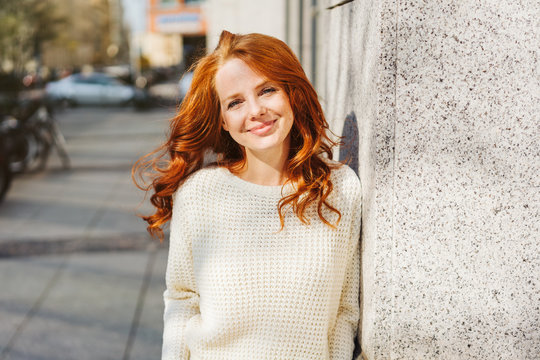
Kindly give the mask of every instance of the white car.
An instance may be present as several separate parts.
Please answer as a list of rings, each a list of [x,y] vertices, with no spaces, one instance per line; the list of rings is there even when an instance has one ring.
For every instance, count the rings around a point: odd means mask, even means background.
[[[112,77],[102,73],[93,72],[88,74],[80,73],[71,75],[58,81],[48,83],[45,90],[48,98],[56,102],[66,103],[71,105],[86,104],[119,105],[128,104],[134,99],[135,93],[134,87],[122,83],[118,80]]]

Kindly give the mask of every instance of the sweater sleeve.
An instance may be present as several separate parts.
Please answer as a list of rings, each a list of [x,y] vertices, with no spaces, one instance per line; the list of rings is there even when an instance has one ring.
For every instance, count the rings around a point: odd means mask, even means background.
[[[190,229],[183,213],[181,205],[175,199],[173,207],[173,214],[170,226],[170,240],[166,274],[166,289],[164,293],[165,308],[164,313],[164,325],[162,355],[162,360],[179,359],[189,359],[189,351],[185,342],[185,330],[187,322],[199,313],[199,296],[197,292],[194,278],[191,239],[189,233]]]
[[[352,359],[355,344],[354,343],[360,315],[359,299],[360,265],[360,245],[361,203],[361,191],[359,190],[353,198],[353,209],[351,225],[349,234],[350,238],[350,251],[347,263],[336,323],[334,328],[329,337],[330,360],[347,360]]]

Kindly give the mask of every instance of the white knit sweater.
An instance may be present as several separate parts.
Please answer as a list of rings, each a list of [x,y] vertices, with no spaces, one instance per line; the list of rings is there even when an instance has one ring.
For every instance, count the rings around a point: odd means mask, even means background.
[[[290,209],[285,215],[285,227],[281,232],[277,204],[282,196],[281,186],[263,186],[247,182],[237,177],[224,168],[210,167],[202,169],[191,175],[175,193],[166,279],[163,346],[162,359],[246,360],[261,359],[352,359],[355,336],[359,318],[359,243],[361,192],[359,179],[348,166],[332,170],[333,191],[328,200],[343,214],[337,229],[332,229],[318,219],[315,204],[306,211],[311,224],[304,225]],[[326,218],[336,219],[335,214],[325,210]],[[292,188],[286,186],[283,190],[287,194]]]

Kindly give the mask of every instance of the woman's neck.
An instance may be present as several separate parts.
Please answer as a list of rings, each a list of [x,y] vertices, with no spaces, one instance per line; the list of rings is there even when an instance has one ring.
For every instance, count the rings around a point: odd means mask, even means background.
[[[287,175],[285,169],[288,153],[288,147],[280,149],[278,152],[267,152],[269,151],[260,152],[246,151],[246,162],[244,167],[238,175],[241,179],[260,185],[275,186],[284,184],[287,179]]]

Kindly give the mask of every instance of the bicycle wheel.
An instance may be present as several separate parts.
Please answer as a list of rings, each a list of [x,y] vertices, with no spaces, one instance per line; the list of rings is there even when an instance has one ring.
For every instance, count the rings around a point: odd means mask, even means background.
[[[36,137],[37,141],[37,147],[38,151],[32,158],[28,159],[26,166],[26,172],[33,172],[40,171],[44,170],[49,157],[53,139],[52,138],[48,131],[44,126],[40,125],[33,128],[30,132]]]
[[[16,134],[13,143],[13,147],[9,159],[9,166],[12,173],[19,173],[23,172],[39,158],[40,149],[42,146],[39,136],[33,131],[24,131],[26,132]]]

